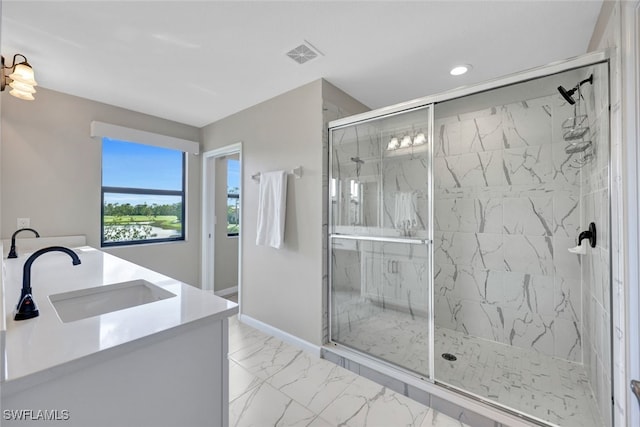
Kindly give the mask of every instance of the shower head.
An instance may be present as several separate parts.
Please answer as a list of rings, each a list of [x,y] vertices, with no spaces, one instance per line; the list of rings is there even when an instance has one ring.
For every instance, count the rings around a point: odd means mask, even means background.
[[[575,100],[573,98],[573,94],[577,89],[578,88],[574,88],[567,91],[563,86],[558,86],[558,90],[563,97],[568,103],[572,105],[575,104]]]
[[[573,98],[573,94],[585,83],[593,83],[593,73],[588,78],[583,80],[577,84],[573,89],[567,90],[562,86],[558,86],[558,90],[563,97],[568,103],[572,105],[576,102]]]

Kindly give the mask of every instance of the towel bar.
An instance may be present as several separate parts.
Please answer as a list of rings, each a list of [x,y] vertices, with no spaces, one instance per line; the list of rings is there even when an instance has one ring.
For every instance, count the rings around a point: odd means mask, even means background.
[[[423,244],[430,245],[434,243],[432,239],[400,237],[370,236],[366,235],[353,235],[337,234],[338,233],[329,235],[329,239],[336,239],[359,240],[374,241],[386,243],[395,243],[418,244]]]
[[[302,167],[300,166],[295,168],[288,172],[289,175],[293,175],[297,179],[301,178],[302,176]],[[258,181],[260,180],[261,173],[259,172],[258,172],[250,176],[252,179]]]

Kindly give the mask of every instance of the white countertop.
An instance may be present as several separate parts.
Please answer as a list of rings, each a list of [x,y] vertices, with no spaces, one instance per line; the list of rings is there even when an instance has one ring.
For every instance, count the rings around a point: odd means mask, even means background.
[[[237,304],[96,249],[87,246],[74,249],[83,263],[73,267],[70,257],[66,253],[54,252],[44,254],[33,263],[31,271],[31,284],[33,296],[40,313],[39,317],[15,322],[13,318],[22,285],[23,266],[29,254],[19,254],[18,259],[5,259],[4,294],[4,316],[6,324],[5,380],[10,381],[21,378],[156,334],[174,329],[202,319],[215,320],[231,316],[239,311]],[[61,321],[48,297],[53,294],[129,281],[141,278],[177,295],[171,298],[67,323]]]

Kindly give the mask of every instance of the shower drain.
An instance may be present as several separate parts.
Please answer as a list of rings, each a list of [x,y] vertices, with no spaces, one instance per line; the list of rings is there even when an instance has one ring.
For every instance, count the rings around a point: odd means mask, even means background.
[[[441,355],[445,360],[450,361],[456,361],[457,359],[458,358],[454,355],[449,353],[444,353]]]

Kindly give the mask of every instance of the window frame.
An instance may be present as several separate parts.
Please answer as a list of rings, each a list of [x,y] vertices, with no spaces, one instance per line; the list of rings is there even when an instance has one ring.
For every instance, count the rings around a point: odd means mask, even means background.
[[[101,247],[114,247],[173,242],[186,241],[186,229],[187,225],[186,212],[187,191],[186,190],[187,153],[179,149],[172,149],[181,152],[182,157],[181,168],[182,166],[181,181],[182,190],[169,190],[149,189],[133,187],[118,187],[104,186],[101,178],[101,182],[100,239]],[[181,235],[177,237],[160,238],[105,242],[104,233],[104,221],[105,193],[153,195],[179,196],[182,198],[181,207],[181,216],[182,220]],[[138,144],[140,143],[133,141],[125,141],[117,140],[122,142]],[[148,144],[140,144],[143,145],[150,145]],[[103,160],[101,158],[101,165]]]

